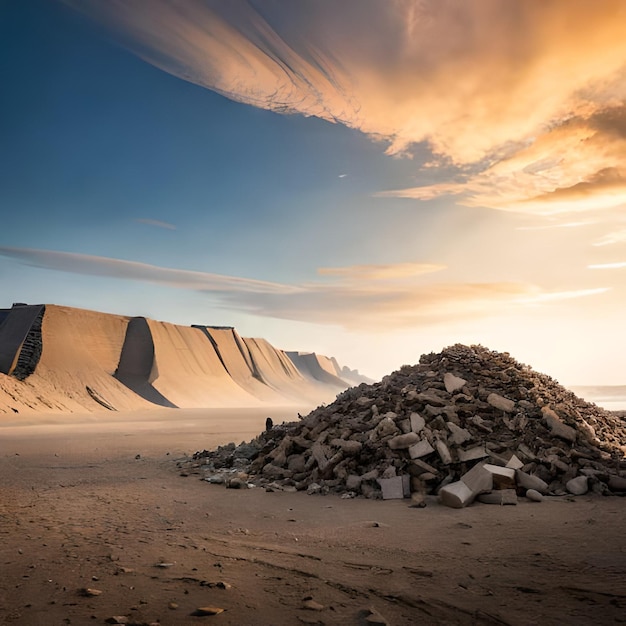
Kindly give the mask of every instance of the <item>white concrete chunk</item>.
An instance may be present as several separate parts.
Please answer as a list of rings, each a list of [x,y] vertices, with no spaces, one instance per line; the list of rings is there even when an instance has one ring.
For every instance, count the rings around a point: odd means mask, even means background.
[[[483,464],[479,463],[470,470],[461,476],[461,481],[465,483],[472,493],[475,498],[479,493],[490,492],[493,488],[493,474],[487,470],[485,468]]]
[[[471,433],[467,429],[459,427],[458,425],[452,422],[447,422],[446,424],[451,434],[449,439],[450,443],[456,445],[460,445],[472,438]]]
[[[383,500],[394,499],[401,499],[410,496],[410,475],[404,475],[402,476],[398,476],[391,478],[382,478],[377,480],[381,488]]]
[[[463,508],[472,502],[474,498],[474,495],[467,485],[462,481],[457,481],[444,486],[439,492],[439,499],[442,504],[454,508]]]

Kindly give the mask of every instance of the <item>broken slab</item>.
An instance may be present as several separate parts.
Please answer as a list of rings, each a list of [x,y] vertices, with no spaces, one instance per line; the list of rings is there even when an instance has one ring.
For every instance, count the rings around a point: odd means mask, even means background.
[[[444,465],[448,465],[452,462],[452,458],[449,450],[446,444],[441,440],[437,440],[435,443],[435,447],[440,457],[441,461]]]
[[[417,459],[430,454],[435,451],[429,442],[425,439],[413,445],[408,448],[408,452],[411,459]]]

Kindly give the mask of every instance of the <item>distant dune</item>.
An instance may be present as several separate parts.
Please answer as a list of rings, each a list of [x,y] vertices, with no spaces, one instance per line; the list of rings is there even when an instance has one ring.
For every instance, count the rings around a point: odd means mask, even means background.
[[[128,317],[54,305],[30,305],[16,304],[10,309],[0,309],[0,416],[40,412],[54,413],[140,410],[163,407],[197,408],[210,407],[312,406],[333,400],[338,392],[360,382],[370,382],[355,370],[339,366],[335,359],[311,353],[287,353],[274,347],[264,339],[240,337],[234,328],[199,325],[188,327],[137,317]]]

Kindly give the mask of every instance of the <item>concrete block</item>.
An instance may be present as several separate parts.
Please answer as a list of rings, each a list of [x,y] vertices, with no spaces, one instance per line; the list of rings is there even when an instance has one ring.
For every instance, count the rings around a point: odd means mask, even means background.
[[[479,493],[490,492],[493,488],[493,474],[485,468],[483,464],[479,463],[461,477],[461,480],[470,490],[475,498]]]
[[[497,490],[514,489],[516,488],[515,470],[511,468],[502,467],[490,464],[486,464],[482,466],[492,474],[493,482],[493,488]]]
[[[517,505],[518,501],[517,495],[515,489],[504,489],[500,490],[496,490],[491,492],[478,495],[477,500],[482,503],[488,504],[507,505]]]
[[[377,480],[381,488],[383,500],[394,499],[401,499],[410,496],[410,475],[404,475],[402,476],[398,476],[391,478],[382,478]]]
[[[462,481],[456,481],[441,488],[439,495],[440,502],[444,505],[454,508],[462,508],[470,504],[474,500],[474,495],[467,485]]]
[[[424,439],[415,444],[408,448],[409,455],[411,459],[417,459],[432,453],[435,451],[428,441]]]

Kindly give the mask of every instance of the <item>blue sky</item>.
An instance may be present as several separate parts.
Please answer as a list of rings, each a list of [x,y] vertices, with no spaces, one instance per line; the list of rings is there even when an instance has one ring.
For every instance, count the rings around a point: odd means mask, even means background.
[[[622,365],[626,259],[626,22],[619,2],[555,2],[550,7],[524,3],[469,2],[456,12],[452,2],[349,0],[339,8],[326,0],[312,2],[192,0],[178,5],[167,0],[57,1],[0,2],[0,208],[0,288],[6,301],[49,302],[183,323],[234,324],[245,336],[263,336],[282,349],[318,350],[376,377],[457,341],[503,350],[568,384],[626,383]]]

